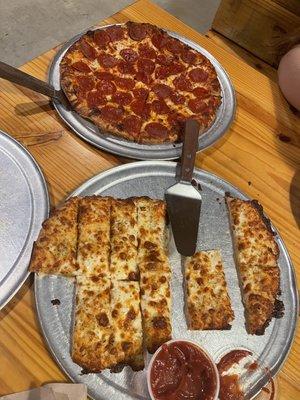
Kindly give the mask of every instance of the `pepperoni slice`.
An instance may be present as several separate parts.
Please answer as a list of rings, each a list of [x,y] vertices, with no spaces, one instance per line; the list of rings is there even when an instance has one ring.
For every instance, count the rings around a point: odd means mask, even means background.
[[[138,117],[133,115],[128,117],[127,117],[123,120],[122,125],[123,123],[124,130],[128,131],[128,132],[133,134],[138,134],[140,131],[142,124],[142,119]],[[135,136],[137,135],[133,135]]]
[[[171,76],[172,75],[180,73],[186,70],[185,66],[183,64],[175,63],[174,63],[172,64],[167,68],[169,68],[169,72]]]
[[[209,91],[205,88],[201,87],[197,87],[193,90],[193,94],[198,98],[203,98],[201,99],[208,97],[209,95]]]
[[[169,76],[170,75],[169,66],[166,66],[165,65],[157,67],[155,73],[155,77],[158,79],[163,79]]]
[[[97,45],[101,48],[106,48],[107,46],[110,42],[110,38],[108,34],[107,34],[105,30],[96,30],[94,33],[94,40]]]
[[[161,49],[165,46],[168,40],[168,36],[165,34],[159,32],[152,35],[151,40],[152,43],[156,48]]]
[[[131,22],[127,24],[128,28],[128,33],[131,39],[132,39],[136,41],[140,41],[144,39],[147,35],[147,26],[144,24]]]
[[[125,30],[123,27],[119,26],[111,26],[107,28],[106,29],[106,33],[107,33],[109,37],[112,42],[121,40],[124,38],[125,34]]]
[[[185,96],[182,95],[178,93],[173,92],[170,97],[170,98],[174,104],[184,104],[185,102]]]
[[[135,76],[135,79],[138,81],[140,81],[148,85],[152,82],[152,80],[151,75],[147,74],[144,72],[139,71]]]
[[[197,82],[204,82],[206,81],[208,77],[208,73],[202,69],[201,68],[198,68],[194,69],[189,72],[189,76],[192,81]]]
[[[151,106],[152,110],[158,114],[167,114],[171,112],[169,107],[167,105],[164,100],[160,99],[161,100],[154,100],[151,104]]]
[[[135,81],[134,80],[130,78],[126,78],[116,77],[115,80],[115,82],[119,88],[126,90],[131,90],[133,89],[135,85]]]
[[[91,70],[87,64],[82,61],[77,61],[79,62],[76,62],[70,65],[74,68],[79,71],[84,72],[90,72]]]
[[[82,40],[80,44],[80,49],[86,58],[93,60],[97,57],[97,53],[95,49],[85,40]]]
[[[149,92],[147,89],[143,88],[136,88],[138,89],[134,89],[133,92],[134,97],[136,100],[140,100],[142,102],[146,102],[147,98],[148,98]]]
[[[172,130],[176,130],[178,134],[178,137],[181,141],[183,138],[184,128],[184,124],[187,119],[187,117],[179,113],[176,113],[168,115],[168,122],[172,128]]]
[[[220,84],[218,79],[216,77],[211,83],[212,89],[215,91],[219,91],[220,89]]]
[[[157,55],[156,51],[148,45],[146,44],[140,44],[138,48],[138,52],[140,56],[140,57],[155,60]]]
[[[116,92],[112,97],[112,101],[120,105],[126,105],[130,104],[132,100],[132,96],[130,93],[122,92]]]
[[[97,108],[98,106],[103,105],[106,103],[106,100],[104,96],[98,91],[92,91],[87,94],[87,99],[86,97],[87,103],[89,108],[94,109],[92,108]]]
[[[101,115],[104,120],[111,122],[120,122],[122,118],[124,112],[122,109],[122,108],[111,106],[108,105],[101,108]]]
[[[93,77],[87,76],[79,76],[77,77],[76,78],[77,82],[79,86],[82,91],[89,91],[93,89],[95,84],[94,81]]]
[[[101,81],[97,83],[96,87],[98,91],[104,95],[110,95],[116,92],[116,87],[113,82],[112,82],[105,80],[101,80]]]
[[[130,48],[125,48],[127,49],[122,49],[120,52],[120,54],[125,61],[131,63],[135,62],[138,58],[138,53]]]
[[[105,68],[111,68],[115,67],[118,63],[119,62],[118,59],[110,55],[105,53],[100,53],[98,57],[98,60],[101,66],[102,66]]]
[[[220,105],[221,101],[221,98],[218,96],[211,96],[211,97],[208,102],[208,105],[214,108],[215,108]]]
[[[145,102],[138,100],[133,101],[130,106],[132,111],[139,116],[145,119],[147,119],[150,115],[150,105],[145,103]]]
[[[164,84],[155,84],[152,89],[157,96],[158,97],[162,99],[164,99],[171,96],[173,92],[173,90],[168,86]]]
[[[169,66],[170,65],[174,62],[175,58],[174,56],[170,55],[159,54],[157,58],[157,63],[163,65]]]
[[[185,49],[181,54],[181,57],[184,62],[188,64],[193,64],[195,63],[197,59],[197,55],[193,52],[190,50]]]
[[[167,42],[165,45],[166,48],[172,53],[176,54],[180,54],[184,50],[184,46],[179,40],[172,38],[168,38]]]
[[[133,64],[123,61],[120,61],[118,65],[118,70],[123,74],[135,74],[136,71],[134,66],[133,65]]]
[[[174,86],[179,90],[186,91],[191,91],[192,89],[192,85],[190,81],[183,75],[179,75],[181,76],[176,77],[173,81]]]
[[[113,80],[113,75],[111,73],[103,71],[99,71],[101,72],[96,71],[95,73],[96,77],[100,80],[104,80],[111,81]]]
[[[169,115],[168,116],[168,121],[171,125],[176,126],[180,128],[183,128],[184,122],[187,119],[186,116],[183,115],[179,113],[173,113]]]
[[[207,106],[205,102],[201,99],[192,99],[188,101],[188,106],[192,112],[197,113],[195,114],[203,112],[206,108]]]
[[[154,62],[149,59],[140,58],[137,63],[137,68],[139,72],[143,72],[150,75],[152,74],[155,68],[155,66]]]
[[[155,122],[151,122],[146,125],[145,130],[148,134],[150,136],[158,138],[163,139],[167,138],[168,135],[168,131],[166,127],[159,123]]]

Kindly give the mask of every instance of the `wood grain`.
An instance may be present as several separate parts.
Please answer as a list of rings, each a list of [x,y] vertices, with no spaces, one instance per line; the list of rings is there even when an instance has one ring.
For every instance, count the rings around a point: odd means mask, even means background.
[[[197,155],[197,166],[212,172],[224,178],[254,198],[258,198],[285,240],[298,274],[298,283],[300,274],[299,234],[300,218],[300,154],[299,119],[291,110],[281,94],[275,81],[262,74],[233,54],[209,39],[196,32],[160,8],[145,0],[141,0],[102,22],[106,23],[121,22],[130,19],[136,21],[147,21],[178,32],[202,45],[216,57],[226,69],[236,88],[238,104],[236,119],[226,136],[213,147]],[[49,188],[52,206],[58,204],[69,193],[86,179],[104,170],[129,160],[108,154],[93,147],[80,139],[65,126],[45,97],[4,81],[0,81],[0,128],[11,134],[25,145],[37,160],[45,175]],[[63,381],[67,380],[51,357],[43,340],[36,317],[31,277],[8,305],[0,313],[0,395],[23,390],[51,381]],[[287,360],[279,374],[280,400],[296,400],[300,395],[300,372],[299,365],[300,336],[299,329],[294,344]],[[23,70],[41,79],[46,79],[49,65],[55,53],[53,49],[23,66]],[[283,142],[280,138],[289,141]]]
[[[210,30],[204,35],[217,45],[254,68],[259,72],[265,75],[269,78],[275,82],[277,82],[277,70],[259,58],[250,53],[232,41],[221,34],[213,30]]]
[[[222,0],[215,17],[212,25],[213,29],[265,61],[271,65],[278,66],[281,50],[277,47],[282,40],[287,40],[292,33],[300,27],[300,17],[282,6],[271,0]]]
[[[280,5],[286,9],[300,17],[300,4],[299,0],[274,0],[272,1]]]

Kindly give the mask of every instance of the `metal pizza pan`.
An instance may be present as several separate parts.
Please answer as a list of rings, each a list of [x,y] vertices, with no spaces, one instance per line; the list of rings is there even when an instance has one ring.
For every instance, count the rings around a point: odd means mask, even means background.
[[[28,275],[28,264],[30,260],[33,242],[37,237],[42,223],[48,215],[49,209],[49,200],[46,182],[40,169],[33,157],[20,143],[4,132],[0,130],[0,239],[1,257],[0,280],[0,308],[2,308],[13,296],[25,281]]]
[[[298,300],[294,270],[288,252],[280,235],[274,228],[280,251],[279,263],[281,275],[282,300],[286,309],[282,319],[273,319],[263,336],[248,335],[245,329],[244,311],[233,255],[233,250],[228,217],[224,199],[225,192],[229,192],[234,196],[244,199],[249,199],[241,191],[222,179],[208,172],[201,170],[194,170],[194,178],[202,188],[202,205],[197,250],[220,249],[224,263],[226,279],[235,317],[231,330],[219,331],[188,331],[184,314],[184,297],[182,285],[182,260],[176,249],[173,241],[171,241],[169,251],[172,270],[172,289],[173,309],[172,314],[173,338],[180,338],[192,340],[203,346],[216,361],[225,353],[233,349],[242,348],[249,349],[260,364],[268,368],[268,375],[263,372],[256,374],[250,390],[251,396],[257,393],[269,378],[269,374],[274,375],[279,371],[291,347],[294,336],[298,311]],[[66,278],[50,276],[46,277],[35,276],[35,293],[38,315],[45,339],[56,361],[73,381],[87,384],[89,396],[95,400],[112,399],[148,399],[145,371],[134,372],[128,367],[118,374],[105,371],[100,374],[82,374],[81,368],[72,361],[70,354],[72,323],[74,308],[74,282]],[[173,162],[145,161],[132,163],[113,168],[94,177],[84,183],[70,195],[73,196],[106,195],[122,198],[137,196],[146,196],[163,199],[165,190],[175,182],[177,164]],[[59,299],[61,305],[54,305],[50,302],[55,299]],[[146,366],[151,358],[147,355]]]

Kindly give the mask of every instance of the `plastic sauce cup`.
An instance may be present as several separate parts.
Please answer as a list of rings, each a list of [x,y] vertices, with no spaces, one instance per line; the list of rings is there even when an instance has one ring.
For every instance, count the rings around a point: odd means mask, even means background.
[[[167,342],[160,346],[157,350],[153,355],[150,361],[147,372],[147,384],[149,393],[152,400],[158,400],[158,397],[155,396],[152,389],[151,379],[151,375],[152,369],[157,357],[164,347],[164,346],[168,346],[173,343],[178,343],[179,347],[182,342],[186,347],[192,346],[198,350],[201,355],[205,360],[210,367],[214,374],[215,388],[215,392],[214,390],[213,396],[205,397],[201,398],[201,400],[217,400],[219,392],[220,386],[219,375],[216,364],[206,351],[196,343],[188,340],[175,339]]]

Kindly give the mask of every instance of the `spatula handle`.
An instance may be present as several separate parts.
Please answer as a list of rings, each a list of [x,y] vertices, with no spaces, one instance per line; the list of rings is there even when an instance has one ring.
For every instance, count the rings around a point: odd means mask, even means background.
[[[198,147],[199,127],[199,123],[195,120],[188,120],[185,125],[185,130],[184,137],[182,154],[181,161],[181,173],[180,178],[181,180],[190,182],[192,179],[196,154]]]
[[[47,83],[36,78],[24,72],[5,63],[0,61],[0,78],[2,78],[12,82],[28,88],[32,90],[40,93],[54,99],[60,100],[60,93]]]

